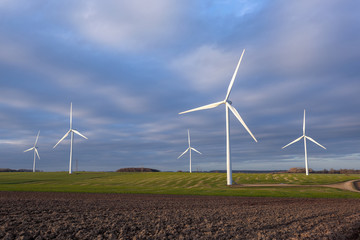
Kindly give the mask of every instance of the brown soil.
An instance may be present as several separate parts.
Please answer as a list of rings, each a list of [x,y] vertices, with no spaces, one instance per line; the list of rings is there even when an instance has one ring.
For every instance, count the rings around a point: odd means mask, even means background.
[[[356,190],[360,191],[360,180],[354,182],[354,186]]]
[[[217,197],[195,196],[143,195],[119,194],[44,193],[10,192],[0,192],[0,239],[150,239],[360,239],[360,199],[309,199],[265,198]]]

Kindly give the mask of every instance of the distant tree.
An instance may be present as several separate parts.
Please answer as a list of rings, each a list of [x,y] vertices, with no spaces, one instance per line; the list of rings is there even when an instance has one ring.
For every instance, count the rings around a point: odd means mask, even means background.
[[[294,167],[296,168],[290,168],[288,172],[289,173],[305,173],[306,171],[306,169],[304,168],[300,168]]]
[[[117,172],[160,172],[160,170],[148,168],[144,168],[143,167],[139,168],[122,168],[115,171]]]
[[[340,170],[336,170],[332,168],[329,170],[330,175],[331,174],[340,174]]]
[[[8,168],[0,168],[0,172],[13,172],[17,170],[13,170]]]
[[[325,169],[318,171],[314,171],[313,169],[309,169],[309,172],[315,173],[328,174],[360,174],[360,170],[352,169],[343,169],[337,170],[332,168],[329,170]],[[305,173],[305,168],[291,168],[286,172],[291,173]]]
[[[290,168],[288,171],[288,173],[306,173],[306,169],[304,168],[300,168],[294,167],[296,168]],[[312,173],[314,172],[313,169],[309,168],[309,172]]]

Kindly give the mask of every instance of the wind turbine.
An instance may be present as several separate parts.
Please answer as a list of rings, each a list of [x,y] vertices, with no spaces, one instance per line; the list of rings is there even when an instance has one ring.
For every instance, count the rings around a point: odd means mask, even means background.
[[[37,135],[36,138],[35,142],[33,147],[26,150],[23,152],[27,152],[33,150],[34,150],[34,155],[33,168],[33,172],[35,172],[35,169],[36,155],[40,161],[40,157],[37,149],[38,147],[36,146],[40,132],[40,130],[39,130]]]
[[[188,142],[189,146],[178,158],[178,159],[182,156],[188,151],[189,151],[190,155],[190,173],[192,173],[191,154],[191,150],[192,150],[200,154],[203,154],[197,150],[196,149],[191,147],[190,140],[190,134],[188,129]]]
[[[225,106],[226,114],[226,149],[227,171],[227,185],[232,185],[232,166],[230,152],[230,131],[229,112],[229,108],[231,111],[244,127],[256,142],[257,142],[256,138],[254,136],[243,120],[240,115],[235,108],[231,105],[233,103],[229,100],[229,96],[233,86],[234,82],[236,76],[241,62],[245,51],[245,48],[242,53],[230,83],[228,87],[227,93],[224,100],[222,101],[210,104],[179,113],[180,114],[196,111],[214,108],[222,104],[226,105]]]
[[[53,148],[53,149],[61,142],[70,134],[71,138],[70,139],[70,153],[69,170],[69,174],[73,173],[72,172],[72,163],[73,147],[74,133],[86,139],[89,139],[86,137],[78,131],[72,128],[72,103],[71,101],[70,114],[70,128],[67,133],[63,136]]]
[[[296,142],[297,142],[303,138],[304,140],[305,159],[305,161],[306,175],[309,175],[308,167],[307,150],[306,139],[307,139],[313,142],[324,149],[326,149],[325,147],[320,144],[310,137],[306,136],[305,133],[305,108],[304,110],[303,127],[303,135],[295,140],[281,148],[283,149],[292,144]]]

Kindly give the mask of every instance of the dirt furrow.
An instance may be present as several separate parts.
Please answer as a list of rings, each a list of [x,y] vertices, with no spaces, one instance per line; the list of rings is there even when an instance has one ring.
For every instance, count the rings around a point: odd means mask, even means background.
[[[0,239],[7,239],[360,239],[360,200],[354,199],[308,199],[264,198],[218,197],[194,196],[110,194],[43,193],[8,192],[0,192]]]

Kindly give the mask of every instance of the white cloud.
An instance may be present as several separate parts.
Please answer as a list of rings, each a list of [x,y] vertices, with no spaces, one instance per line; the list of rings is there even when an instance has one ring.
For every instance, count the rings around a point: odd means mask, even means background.
[[[22,146],[26,146],[27,143],[29,146],[29,142],[26,140],[20,140],[4,139],[0,139],[0,144],[9,145]]]
[[[124,51],[134,51],[141,50],[155,46],[160,46],[176,34],[177,31],[176,26],[179,14],[181,11],[181,5],[179,1],[160,0],[150,1],[135,0],[131,1],[118,1],[114,0],[108,1],[102,1],[93,0],[89,1],[81,1],[77,8],[73,13],[72,20],[78,31],[92,41],[101,44]]]
[[[170,63],[170,68],[182,75],[190,84],[193,87],[200,91],[204,91],[222,86],[224,86],[224,96],[226,92],[226,87],[230,82],[234,70],[241,52],[229,52],[212,45],[203,45],[194,51],[189,53],[174,60]]]
[[[149,105],[149,99],[144,98],[146,97],[139,96],[134,93],[130,93],[126,89],[122,89],[118,87],[114,86],[93,86],[93,90],[91,92],[100,96],[103,97],[107,98],[110,102],[112,104],[116,106],[120,109],[130,113],[143,113],[151,109]]]

